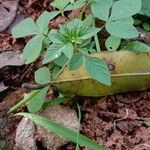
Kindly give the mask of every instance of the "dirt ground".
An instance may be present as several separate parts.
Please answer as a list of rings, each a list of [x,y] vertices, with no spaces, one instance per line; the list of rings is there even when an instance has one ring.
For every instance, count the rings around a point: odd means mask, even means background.
[[[109,150],[150,150],[150,127],[148,127],[143,123],[146,121],[150,121],[150,91],[143,91],[141,92],[135,92],[122,94],[118,94],[99,98],[79,97],[78,102],[80,106],[82,115],[81,126],[81,133],[96,141],[98,143],[103,145]],[[0,80],[7,86],[9,86],[9,88],[3,92],[0,92],[0,141],[5,140],[8,150],[13,150],[15,142],[14,139],[17,126],[21,118],[12,116],[7,114],[8,110],[15,104],[20,100],[27,91],[21,87],[21,83],[26,82],[33,81],[33,73],[41,64],[36,62],[35,64],[25,66],[25,65],[16,67],[6,68],[0,71]],[[47,10],[51,10],[53,9],[49,6],[50,0],[27,0],[21,1],[19,1],[16,23],[20,18],[31,17],[35,19],[39,16],[42,11]],[[20,39],[16,41],[10,34],[10,29],[14,25],[10,24],[8,28],[4,31],[0,33],[0,53],[4,52],[9,51],[21,52],[24,46],[27,39]],[[57,17],[50,25],[56,28],[58,24],[65,22],[61,17]],[[61,149],[75,149],[73,144],[69,143]],[[21,108],[20,111],[24,111],[27,108]],[[0,5],[5,1],[0,0]],[[83,150],[87,150],[86,148],[82,148]]]

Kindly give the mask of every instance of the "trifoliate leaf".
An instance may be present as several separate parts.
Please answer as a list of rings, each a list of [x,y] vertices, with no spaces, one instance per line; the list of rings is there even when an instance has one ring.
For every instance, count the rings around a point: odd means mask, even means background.
[[[37,30],[39,30],[34,21],[32,20],[34,19],[28,18],[25,19],[14,27],[12,30],[12,35],[17,38],[26,37],[24,36],[34,35],[38,33],[39,31]]]
[[[106,63],[104,63],[106,62],[102,60],[97,58],[91,57],[85,57],[85,67],[88,74],[95,80],[103,84],[107,85],[111,85],[111,81],[110,77],[109,70]]]
[[[141,9],[141,0],[119,0],[115,2],[114,3],[112,7],[112,12],[110,18],[110,20],[114,20],[121,19],[125,18],[130,17],[133,15],[134,15],[140,11]]]
[[[110,38],[109,36],[105,42],[105,45],[108,51],[116,51],[120,44],[121,40],[120,38],[112,36],[110,36]]]
[[[35,72],[35,79],[36,83],[41,84],[45,84],[49,82],[51,78],[50,77],[50,72],[48,68],[47,67],[43,67],[39,69]]]
[[[36,23],[38,27],[40,32],[46,34],[47,34],[49,28],[48,27],[50,20],[57,16],[60,12],[58,11],[51,11],[53,12],[44,11],[38,18],[36,21]]]
[[[44,36],[41,34],[39,34],[37,35],[30,40],[26,45],[23,51],[23,57],[24,59],[26,64],[29,64],[35,61],[40,55],[42,48],[42,43],[44,39]]]
[[[111,7],[113,3],[113,0],[95,0],[92,2],[91,9],[91,10],[95,18],[96,17],[100,19],[100,20],[107,21],[107,20],[109,16],[109,10]]]
[[[68,66],[69,68],[69,70],[74,70],[80,68],[81,64],[82,66],[83,61],[83,57],[81,53],[76,53],[76,55],[75,53],[69,62]]]
[[[46,87],[44,88],[39,90],[39,91],[35,96],[31,98],[29,102],[28,101],[27,105],[29,112],[34,113],[40,110],[44,102],[47,92],[49,88],[50,87]]]

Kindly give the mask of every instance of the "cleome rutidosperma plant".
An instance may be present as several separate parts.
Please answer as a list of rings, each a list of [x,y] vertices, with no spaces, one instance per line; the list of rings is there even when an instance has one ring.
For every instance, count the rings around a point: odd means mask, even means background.
[[[23,51],[23,56],[26,64],[32,63],[38,59],[41,54],[45,55],[42,62],[45,66],[38,69],[35,73],[35,81],[37,85],[31,88],[37,87],[30,93],[28,97],[24,99],[11,109],[10,112],[15,110],[22,105],[26,104],[28,108],[29,112],[36,112],[43,108],[56,105],[65,101],[67,97],[61,95],[56,99],[54,103],[50,101],[49,103],[44,101],[49,88],[65,67],[68,67],[70,71],[77,69],[83,66],[88,74],[95,80],[105,85],[110,86],[111,82],[109,71],[105,60],[93,57],[91,54],[101,52],[101,50],[98,38],[98,33],[105,29],[109,35],[105,42],[105,46],[108,51],[116,51],[119,47],[121,43],[121,39],[132,39],[139,36],[137,29],[133,26],[134,22],[132,16],[138,13],[141,9],[141,0],[68,0],[54,0],[51,4],[56,10],[51,12],[44,11],[35,21],[30,18],[25,19],[12,29],[12,35],[17,38],[28,36],[32,37],[26,45]],[[80,134],[77,135],[76,132],[63,127],[51,121],[32,114],[22,113],[22,114],[38,124],[78,144],[83,145],[96,150],[104,148]],[[60,15],[62,15],[65,20],[64,24],[59,25],[57,29],[48,28],[51,20]],[[149,51],[149,47],[142,43],[135,41],[125,48],[131,50],[135,51],[134,47],[142,46],[142,48],[137,51],[142,51],[143,46],[145,51]],[[77,9],[80,11],[79,16],[71,20],[65,16],[66,12],[70,12]],[[96,26],[95,21],[100,19],[104,26]],[[88,8],[90,10],[90,14],[86,16],[84,14],[84,10]],[[60,129],[65,131],[61,134]],[[78,141],[76,140],[75,136],[78,136]]]

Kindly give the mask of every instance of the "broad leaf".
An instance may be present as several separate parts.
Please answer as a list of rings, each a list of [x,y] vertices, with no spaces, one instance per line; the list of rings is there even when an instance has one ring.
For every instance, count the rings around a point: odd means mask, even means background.
[[[22,115],[28,118],[32,121],[41,126],[47,129],[49,130],[47,131],[51,131],[66,139],[76,143],[77,141],[77,132],[76,132],[61,125],[45,118],[41,117],[37,115],[26,113],[19,113],[16,115]],[[94,150],[105,150],[101,145],[95,144],[97,143],[93,141],[83,135],[79,134],[78,135],[78,142],[81,146],[85,146],[90,148]]]
[[[121,40],[120,38],[112,36],[110,36],[110,38],[109,36],[105,42],[105,45],[107,49],[107,50],[112,51],[116,51],[120,44]]]
[[[58,11],[54,11],[50,12],[44,11],[38,18],[36,21],[36,23],[38,27],[40,32],[46,34],[47,34],[48,30],[48,27],[50,20],[57,16],[60,12]]]
[[[39,69],[35,72],[35,79],[36,83],[41,84],[45,84],[51,81],[49,80],[51,79],[50,76],[50,72],[48,68],[47,67],[43,67]]]
[[[134,42],[129,43],[127,46],[122,49],[127,50],[128,50],[136,52],[150,52],[150,46],[147,45],[143,43],[138,41],[134,41]]]
[[[97,34],[101,29],[99,28],[92,27],[88,28],[85,32],[84,34],[83,32],[84,35],[80,37],[80,38],[84,40],[87,39],[88,39]]]
[[[60,57],[61,53],[64,51],[68,50],[69,51],[71,47],[70,48],[70,43],[63,45],[58,44],[60,45],[56,44],[52,44],[48,49],[47,52],[44,57],[43,64],[50,62]]]
[[[30,99],[31,100],[27,102],[27,106],[30,113],[31,111],[33,113],[39,111],[41,109],[45,99],[47,92],[49,88],[50,87],[46,87],[44,88],[39,90],[39,91],[35,96]]]
[[[69,68],[69,70],[74,70],[80,68],[80,67],[83,63],[83,57],[81,53],[77,53],[73,55],[73,56],[69,62],[68,66]]]
[[[14,27],[12,30],[12,35],[17,38],[26,37],[24,36],[34,35],[38,33],[39,31],[37,30],[39,30],[34,21],[30,18],[27,18],[25,19]]]
[[[106,23],[106,30],[112,35],[117,37],[126,39],[138,37],[139,35],[139,34],[135,27],[129,22],[121,20],[119,20],[115,21]]]
[[[96,17],[100,19],[100,20],[107,21],[109,16],[109,10],[111,7],[113,3],[113,0],[95,0],[92,2],[91,9],[91,10],[95,18]]]
[[[114,20],[126,18],[136,14],[137,13],[141,10],[141,0],[119,0],[115,2],[114,3],[112,7],[112,12],[110,18],[110,20]]]
[[[85,65],[87,73],[95,80],[106,85],[111,85],[111,81],[109,71],[106,63],[104,63],[106,62],[102,60],[97,58],[91,57],[85,57]]]
[[[42,48],[42,43],[44,39],[44,36],[42,34],[38,34],[40,35],[37,35],[30,40],[26,45],[23,51],[23,57],[25,61],[26,64],[29,64],[35,61],[40,55]]]

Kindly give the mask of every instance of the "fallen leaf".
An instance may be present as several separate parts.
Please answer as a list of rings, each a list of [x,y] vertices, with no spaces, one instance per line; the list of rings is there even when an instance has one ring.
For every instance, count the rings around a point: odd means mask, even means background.
[[[1,2],[0,5],[0,32],[5,30],[14,20],[15,18],[18,5],[18,0],[6,0],[8,1]]]

